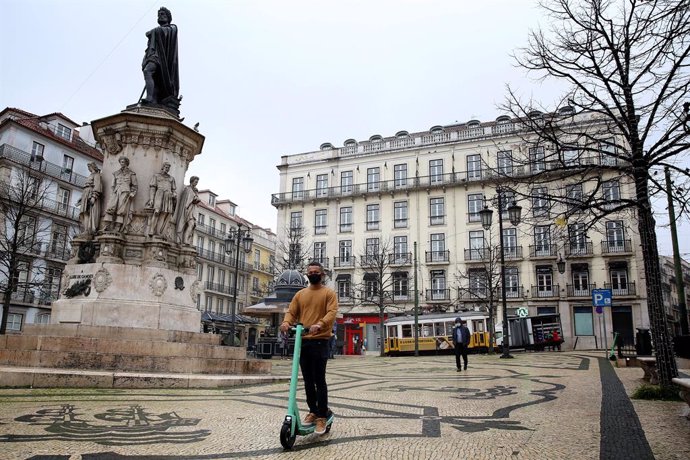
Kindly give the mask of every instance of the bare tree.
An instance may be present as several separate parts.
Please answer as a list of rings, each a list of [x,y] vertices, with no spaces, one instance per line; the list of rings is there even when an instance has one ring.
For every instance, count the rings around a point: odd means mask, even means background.
[[[274,273],[279,274],[286,270],[296,270],[303,273],[312,257],[312,245],[307,235],[305,228],[301,226],[292,226],[285,229],[286,240],[278,240],[275,260]]]
[[[384,356],[384,346],[386,335],[384,324],[386,310],[394,306],[401,301],[408,302],[413,292],[409,287],[409,279],[406,272],[396,272],[396,267],[412,264],[412,255],[408,252],[397,252],[391,240],[387,239],[382,241],[378,238],[368,238],[357,263],[363,274],[363,283],[354,287],[355,294],[353,299],[360,305],[375,305],[379,313],[380,346],[380,356]]]
[[[49,183],[38,176],[33,176],[29,169],[19,168],[12,169],[0,169],[0,251],[0,286],[3,290],[2,303],[2,315],[0,321],[0,333],[5,335],[11,302],[14,296],[20,296],[25,301],[32,301],[36,290],[42,290],[43,267],[32,266],[32,262],[41,252],[41,238],[49,234],[50,224],[40,218],[46,206],[50,207],[49,201]]]
[[[682,110],[690,83],[687,67],[690,50],[690,3],[686,0],[545,0],[540,4],[552,20],[550,31],[536,30],[530,33],[527,46],[516,51],[517,64],[544,80],[553,79],[567,83],[569,87],[555,111],[542,108],[547,114],[538,113],[535,101],[525,101],[510,87],[505,107],[518,121],[526,142],[530,143],[524,172],[532,186],[551,182],[556,178],[570,185],[558,191],[549,190],[548,197],[555,205],[552,209],[566,223],[571,217],[593,228],[605,217],[626,211],[637,220],[643,255],[649,314],[661,385],[670,386],[677,370],[663,304],[652,198],[663,191],[662,170],[668,166],[677,184],[687,183],[690,176],[679,155],[688,147],[686,112]],[[673,198],[682,212],[688,211],[687,187],[676,187]],[[632,192],[628,197],[619,192],[627,188]]]

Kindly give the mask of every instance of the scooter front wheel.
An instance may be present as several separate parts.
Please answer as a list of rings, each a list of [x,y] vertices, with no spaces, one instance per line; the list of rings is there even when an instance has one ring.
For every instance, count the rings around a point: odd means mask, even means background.
[[[281,428],[280,435],[280,442],[284,449],[291,449],[293,446],[296,439],[296,431],[294,434],[292,431],[291,424],[288,422],[284,422]]]

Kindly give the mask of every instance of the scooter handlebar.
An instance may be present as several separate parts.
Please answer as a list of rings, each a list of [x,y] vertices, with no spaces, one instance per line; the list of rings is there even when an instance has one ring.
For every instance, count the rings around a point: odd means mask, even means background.
[[[297,331],[297,326],[302,326],[303,330],[302,336],[304,337],[310,335],[310,333],[309,331],[311,326],[305,326],[301,323],[297,323],[296,325],[291,327],[290,329],[295,332]]]

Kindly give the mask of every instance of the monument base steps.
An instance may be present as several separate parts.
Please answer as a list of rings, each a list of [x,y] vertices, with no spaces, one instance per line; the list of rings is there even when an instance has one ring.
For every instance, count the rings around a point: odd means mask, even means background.
[[[34,372],[15,372],[0,379],[0,386],[96,386],[115,387],[132,384],[131,388],[147,388],[148,382],[155,388],[164,388],[167,381],[171,387],[195,385],[215,387],[235,382],[237,377],[264,375],[270,378],[271,362],[247,358],[245,348],[222,346],[219,335],[166,330],[99,326],[67,325],[27,325],[22,334],[0,335],[0,365],[13,368],[28,367]]]
[[[88,371],[73,369],[45,369],[21,367],[0,366],[0,387],[7,388],[91,388],[114,389],[217,389],[243,385],[263,384],[289,381],[289,376],[255,375],[209,375],[189,374]]]

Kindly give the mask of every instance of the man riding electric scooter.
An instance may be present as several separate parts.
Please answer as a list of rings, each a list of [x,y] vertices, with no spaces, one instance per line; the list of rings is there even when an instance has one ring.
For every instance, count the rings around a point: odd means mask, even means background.
[[[303,377],[309,413],[304,418],[302,426],[316,425],[313,433],[321,435],[327,431],[327,420],[331,415],[328,405],[328,393],[326,379],[326,369],[329,353],[329,341],[338,310],[337,296],[334,291],[323,284],[325,274],[322,265],[317,262],[312,262],[308,265],[307,274],[310,285],[296,293],[280,327],[280,331],[287,332],[292,324],[302,323],[308,331],[303,337],[299,362]]]

